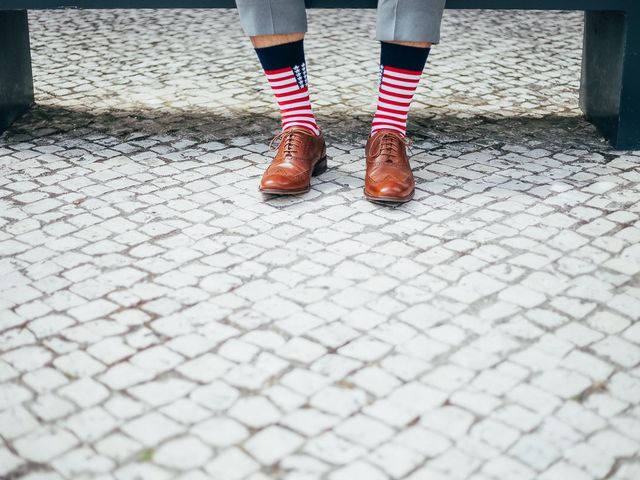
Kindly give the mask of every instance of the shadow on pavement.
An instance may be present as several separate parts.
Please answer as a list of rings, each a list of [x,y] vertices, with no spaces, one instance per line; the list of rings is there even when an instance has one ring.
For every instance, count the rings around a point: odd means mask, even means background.
[[[3,135],[2,143],[6,145],[27,141],[31,138],[54,136],[58,139],[69,138],[79,138],[91,134],[103,134],[127,140],[160,134],[203,141],[226,141],[238,137],[251,137],[256,140],[267,139],[277,130],[277,117],[262,112],[252,113],[242,110],[229,110],[225,113],[205,111],[168,111],[157,109],[95,111],[52,107],[47,105],[35,105]],[[482,148],[507,144],[533,146],[539,142],[541,149],[556,147],[595,150],[611,149],[593,126],[580,116],[563,116],[553,115],[508,117],[479,115],[466,118],[444,115],[425,115],[424,111],[417,110],[409,118],[409,136],[418,144],[430,143],[435,148],[453,144],[466,143]],[[325,116],[319,113],[318,120],[329,138],[342,143],[364,144],[369,128],[370,117],[362,115],[337,115]]]

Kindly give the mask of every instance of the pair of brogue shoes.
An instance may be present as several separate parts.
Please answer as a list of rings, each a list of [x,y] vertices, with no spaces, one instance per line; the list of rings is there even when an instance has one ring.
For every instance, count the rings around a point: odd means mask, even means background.
[[[276,138],[281,141],[275,157],[263,175],[259,190],[266,194],[281,195],[293,195],[308,192],[312,176],[320,175],[327,170],[326,144],[322,135],[317,136],[307,129],[301,128],[291,128],[284,131]],[[378,130],[370,136],[365,147],[366,169],[364,192],[366,198],[370,201],[384,203],[405,203],[414,197],[415,183],[406,150],[406,138],[401,134],[393,130]]]

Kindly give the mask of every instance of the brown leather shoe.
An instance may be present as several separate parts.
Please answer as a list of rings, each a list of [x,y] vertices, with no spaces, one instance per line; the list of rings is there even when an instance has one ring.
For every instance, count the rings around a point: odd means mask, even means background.
[[[273,139],[280,139],[280,144],[275,157],[262,177],[259,189],[265,194],[291,195],[304,193],[310,190],[311,177],[325,172],[327,168],[326,148],[323,136],[316,136],[308,130],[303,128],[289,128]]]
[[[366,160],[366,172],[364,192],[367,199],[374,202],[387,203],[405,203],[413,198],[415,190],[415,183],[406,150],[406,139],[399,133],[393,130],[379,130],[369,137],[365,150]]]

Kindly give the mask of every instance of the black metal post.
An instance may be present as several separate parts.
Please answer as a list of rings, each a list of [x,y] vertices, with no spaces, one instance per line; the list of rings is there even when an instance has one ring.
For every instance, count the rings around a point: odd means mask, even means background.
[[[34,100],[29,37],[27,10],[5,11],[0,11],[0,132],[4,131],[10,124],[32,105]]]
[[[587,117],[617,149],[624,149],[640,148],[640,11],[616,12],[603,12],[587,11],[585,15],[584,44],[580,98],[580,106]]]

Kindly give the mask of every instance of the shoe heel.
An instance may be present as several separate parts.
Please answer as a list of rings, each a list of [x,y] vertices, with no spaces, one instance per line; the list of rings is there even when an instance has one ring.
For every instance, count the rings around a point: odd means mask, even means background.
[[[325,156],[317,162],[312,172],[312,176],[316,176],[326,172],[327,168],[327,157]]]

